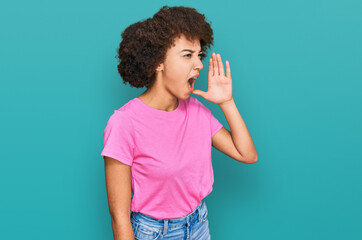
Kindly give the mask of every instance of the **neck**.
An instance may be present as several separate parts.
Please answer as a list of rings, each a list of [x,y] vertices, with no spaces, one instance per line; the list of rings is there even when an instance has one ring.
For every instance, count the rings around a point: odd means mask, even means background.
[[[174,96],[170,94],[164,90],[158,90],[157,92],[155,86],[153,86],[152,89],[148,89],[142,94],[138,97],[141,100],[146,104],[153,108],[160,110],[162,110],[168,112],[173,111],[177,108],[179,103],[177,97]]]

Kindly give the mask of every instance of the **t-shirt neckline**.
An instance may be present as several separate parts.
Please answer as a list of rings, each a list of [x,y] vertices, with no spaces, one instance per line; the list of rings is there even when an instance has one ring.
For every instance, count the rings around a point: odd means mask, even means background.
[[[137,97],[136,96],[135,100],[140,103],[140,106],[147,111],[156,115],[158,115],[166,117],[171,117],[176,115],[181,111],[182,105],[182,99],[181,101],[178,97],[178,104],[177,108],[172,111],[169,112],[162,110],[157,109],[150,106],[145,103],[140,99]]]

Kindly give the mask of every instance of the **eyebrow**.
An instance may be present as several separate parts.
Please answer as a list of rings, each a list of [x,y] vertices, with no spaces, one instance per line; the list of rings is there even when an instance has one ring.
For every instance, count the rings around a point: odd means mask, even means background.
[[[184,49],[180,52],[187,51],[188,51],[192,53],[196,52],[189,49]],[[201,49],[200,52],[202,52]]]

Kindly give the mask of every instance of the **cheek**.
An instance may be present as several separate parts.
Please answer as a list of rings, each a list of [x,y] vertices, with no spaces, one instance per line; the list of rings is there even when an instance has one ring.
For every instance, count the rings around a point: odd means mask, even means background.
[[[180,82],[185,83],[183,82],[187,81],[187,78],[190,73],[189,71],[179,66],[180,67],[175,66],[177,67],[169,68],[166,73],[168,79],[173,82]]]

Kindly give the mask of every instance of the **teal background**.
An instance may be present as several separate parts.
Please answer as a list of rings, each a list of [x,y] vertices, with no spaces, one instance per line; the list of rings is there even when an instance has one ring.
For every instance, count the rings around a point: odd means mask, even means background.
[[[113,111],[144,91],[124,85],[116,69],[116,50],[121,40],[120,34],[130,24],[152,16],[163,5],[175,6],[182,5],[196,8],[211,21],[214,32],[215,44],[208,53],[220,53],[224,62],[229,59],[233,83],[233,95],[237,106],[251,134],[258,153],[258,162],[251,165],[240,163],[213,148],[213,162],[215,179],[213,192],[206,198],[212,239],[246,239],[250,240],[269,239],[362,239],[362,172],[361,141],[362,65],[362,2],[356,0],[248,1],[64,1],[21,1],[0,3],[0,52],[1,150],[0,186],[2,191],[0,202],[0,239],[113,239],[105,185],[104,164],[101,156],[103,133],[106,123]],[[192,95],[205,104],[226,128],[230,129],[220,107],[196,95]],[[207,57],[203,69],[195,88],[207,91]]]

